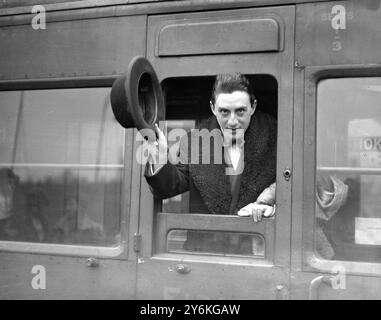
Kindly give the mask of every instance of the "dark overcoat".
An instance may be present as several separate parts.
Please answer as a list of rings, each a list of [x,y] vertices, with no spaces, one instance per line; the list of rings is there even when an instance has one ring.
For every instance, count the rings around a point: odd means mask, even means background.
[[[146,179],[155,197],[159,199],[165,199],[190,190],[190,213],[235,214],[240,209],[250,203],[255,202],[260,193],[276,179],[276,150],[277,128],[276,121],[269,115],[256,110],[245,133],[244,140],[244,167],[236,185],[237,191],[231,188],[232,178],[226,173],[229,166],[225,161],[222,135],[216,117],[212,116],[200,129],[208,129],[199,131],[191,131],[181,139],[179,153],[180,163],[174,165],[170,163],[165,164],[153,177],[146,174]],[[205,165],[202,161],[205,152],[204,139],[212,130],[219,132],[219,136],[211,135],[214,137],[210,142],[209,148],[210,163]],[[191,148],[195,145],[191,141],[196,138],[201,142],[197,150]],[[198,163],[194,163],[194,159],[199,159]]]

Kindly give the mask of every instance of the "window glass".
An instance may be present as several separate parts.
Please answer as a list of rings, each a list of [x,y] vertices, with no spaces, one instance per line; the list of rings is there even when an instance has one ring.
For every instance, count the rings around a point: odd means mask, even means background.
[[[81,89],[37,90],[25,91],[0,91],[0,240],[93,245],[111,245],[118,242],[120,231],[120,203],[123,166],[124,131],[113,117],[109,101],[110,88],[87,88]]]
[[[169,213],[189,213],[189,191],[170,198],[168,199],[164,199],[162,203],[162,211]],[[195,120],[167,120],[166,123],[166,131],[170,133],[170,130],[179,128],[184,129],[184,134],[194,128],[195,128]],[[182,136],[178,136],[175,142],[168,138],[168,149],[173,150],[178,149],[179,144]]]
[[[367,78],[329,79],[319,82],[318,88],[317,111],[317,140],[316,207],[315,250],[323,257],[329,259],[361,261],[380,261],[381,255],[381,111],[380,103],[381,99],[381,77]]]
[[[179,230],[172,230],[168,233],[167,240],[167,251],[171,253],[201,253],[233,256],[237,255],[254,256],[261,258],[265,258],[265,239],[260,234],[254,234],[233,232],[211,231]]]

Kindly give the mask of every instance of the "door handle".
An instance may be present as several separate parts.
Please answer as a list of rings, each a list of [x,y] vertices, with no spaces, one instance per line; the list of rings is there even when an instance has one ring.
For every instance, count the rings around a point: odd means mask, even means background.
[[[335,278],[334,276],[318,276],[311,281],[309,289],[309,300],[317,300],[318,296],[318,290],[321,284],[324,283],[332,286],[332,284]]]
[[[191,270],[191,269],[188,265],[180,263],[175,265],[175,270],[180,274],[186,274],[190,272]]]
[[[99,260],[95,258],[88,258],[86,261],[86,265],[91,268],[95,268],[99,267]]]

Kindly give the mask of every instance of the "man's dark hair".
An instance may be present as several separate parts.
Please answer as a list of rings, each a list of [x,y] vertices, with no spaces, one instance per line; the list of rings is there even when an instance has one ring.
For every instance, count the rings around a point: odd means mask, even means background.
[[[250,102],[252,107],[255,100],[255,96],[252,89],[250,83],[246,77],[240,73],[235,73],[231,74],[221,74],[217,75],[213,86],[212,97],[212,102],[214,106],[216,100],[217,94],[224,93],[232,93],[235,91],[242,91],[247,92],[250,98]]]

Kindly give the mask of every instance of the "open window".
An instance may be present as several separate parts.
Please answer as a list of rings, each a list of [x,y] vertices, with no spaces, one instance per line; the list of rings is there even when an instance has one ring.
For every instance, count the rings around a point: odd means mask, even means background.
[[[156,235],[155,246],[156,252],[183,253],[202,255],[233,256],[242,256],[260,258],[266,258],[266,252],[269,257],[273,251],[274,229],[273,218],[265,219],[260,223],[254,224],[251,217],[247,218],[233,216],[202,214],[195,212],[190,212],[190,200],[189,191],[176,196],[156,203]],[[212,115],[209,103],[215,76],[170,78],[163,81],[162,85],[166,103],[166,123],[167,131],[176,128],[184,129],[184,133],[198,126]],[[278,86],[276,79],[271,75],[263,74],[259,75],[247,75],[258,101],[258,109],[277,118]],[[176,142],[169,141],[169,147],[180,142],[180,136]]]
[[[7,241],[104,246],[112,246],[118,244],[120,240],[121,197],[124,162],[124,132],[113,117],[109,103],[109,87],[62,89],[16,91],[0,91],[0,241]]]

